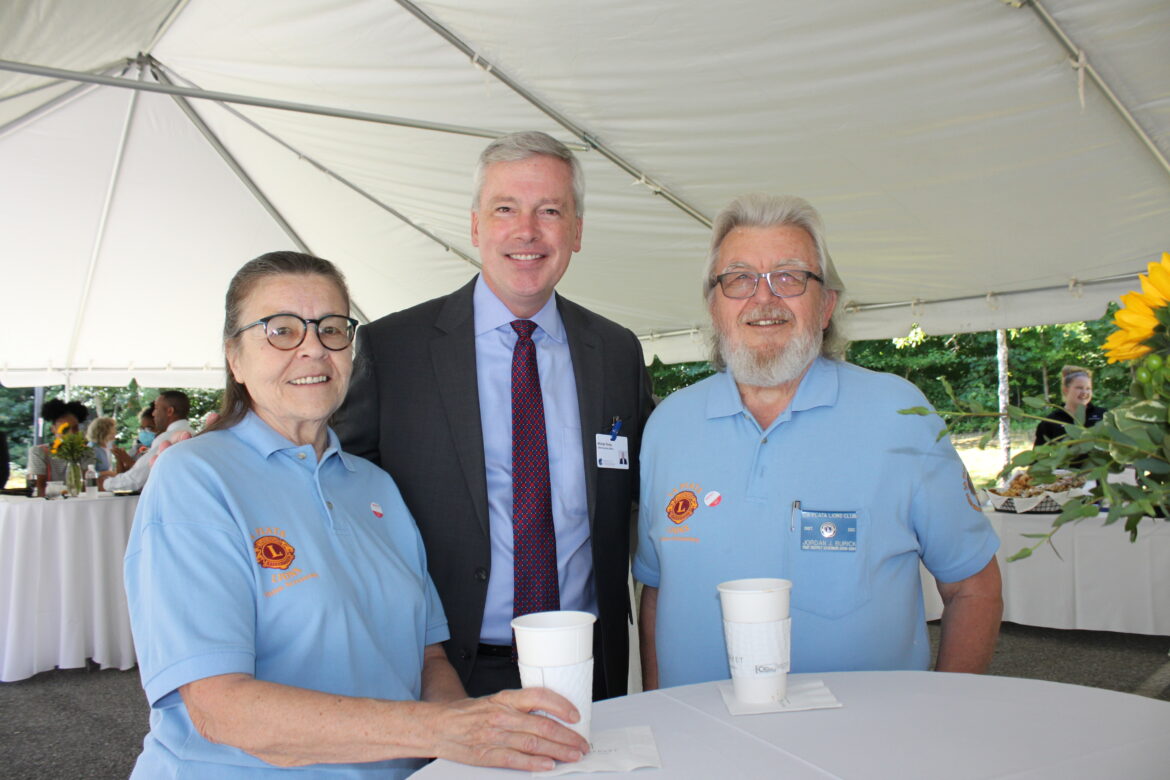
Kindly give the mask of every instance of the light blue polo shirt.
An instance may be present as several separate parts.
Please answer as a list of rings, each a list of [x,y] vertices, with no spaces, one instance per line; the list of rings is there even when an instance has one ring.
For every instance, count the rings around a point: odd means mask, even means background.
[[[955,582],[980,572],[992,558],[1000,542],[978,507],[964,467],[947,438],[936,439],[942,423],[936,418],[897,414],[899,409],[929,404],[915,386],[895,376],[820,358],[810,367],[789,407],[764,431],[745,409],[731,375],[722,372],[669,396],[652,414],[642,442],[639,544],[633,570],[637,580],[659,588],[656,637],[660,683],[665,687],[729,678],[716,584],[738,578],[778,577],[792,580],[792,672],[927,669],[930,659],[919,573],[920,558],[940,582]]]
[[[312,446],[295,446],[251,413],[229,430],[208,433],[168,449],[158,460],[139,503],[125,558],[125,581],[142,680],[151,708],[151,727],[133,777],[251,778],[262,777],[406,777],[423,763],[417,759],[279,770],[238,749],[208,742],[195,731],[177,689],[187,683],[218,674],[246,673],[263,680],[343,695],[398,700],[419,699],[424,646],[448,639],[446,618],[428,573],[420,535],[390,476],[367,461],[341,452],[336,435],[330,429],[328,450],[319,462]]]

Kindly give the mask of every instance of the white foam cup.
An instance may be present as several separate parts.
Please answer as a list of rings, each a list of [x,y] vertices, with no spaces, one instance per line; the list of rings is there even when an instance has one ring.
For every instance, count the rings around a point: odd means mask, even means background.
[[[517,654],[522,687],[546,687],[569,700],[579,712],[580,720],[574,724],[558,721],[582,735],[586,740],[590,738],[593,662],[593,624],[597,618],[590,613],[575,611],[549,611],[521,616],[510,621],[516,637]]]
[[[579,663],[593,657],[593,624],[596,619],[591,613],[576,611],[551,611],[527,614],[513,619],[510,624],[515,632],[518,662],[530,666],[567,666]]]
[[[788,580],[775,578],[755,578],[726,581],[717,586],[720,597],[724,620],[742,623],[759,623],[781,620],[789,617],[790,597],[792,582]]]
[[[779,703],[786,696],[786,680],[790,665],[790,633],[791,621],[789,615],[791,581],[772,578],[756,578],[724,582],[717,585],[724,619],[724,633],[731,675],[736,698],[745,703]]]

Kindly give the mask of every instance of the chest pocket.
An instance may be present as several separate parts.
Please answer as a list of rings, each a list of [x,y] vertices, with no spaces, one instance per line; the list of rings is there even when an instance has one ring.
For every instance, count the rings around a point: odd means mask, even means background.
[[[791,598],[795,609],[832,619],[844,617],[871,599],[871,561],[873,540],[869,538],[872,527],[867,512],[863,509],[838,511],[803,508],[800,512],[787,549],[788,570],[794,583]]]

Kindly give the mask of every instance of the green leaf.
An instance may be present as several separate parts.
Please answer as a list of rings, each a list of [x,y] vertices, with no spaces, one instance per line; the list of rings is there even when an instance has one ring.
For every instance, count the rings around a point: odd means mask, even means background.
[[[927,407],[920,406],[897,410],[897,414],[927,416],[931,415],[936,413]]]
[[[1046,409],[1050,404],[1045,398],[1037,396],[1025,396],[1023,399],[1023,403],[1028,407],[1032,409]]]
[[[1007,558],[1008,563],[1024,559],[1030,557],[1033,551],[1031,548],[1024,548]]]

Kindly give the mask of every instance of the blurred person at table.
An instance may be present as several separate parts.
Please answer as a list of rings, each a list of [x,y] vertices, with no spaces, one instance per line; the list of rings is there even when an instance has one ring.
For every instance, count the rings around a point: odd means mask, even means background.
[[[644,686],[651,689],[730,677],[716,585],[732,579],[771,577],[791,579],[791,671],[806,672],[928,668],[931,659],[919,570],[920,559],[936,577],[944,604],[938,671],[983,672],[992,656],[1002,610],[999,573],[994,554],[1000,542],[981,511],[966,471],[936,417],[902,415],[899,410],[929,404],[915,387],[897,376],[868,371],[841,360],[845,344],[832,317],[845,290],[826,249],[820,214],[802,198],[750,195],[736,199],[717,216],[702,286],[713,327],[713,361],[719,373],[668,396],[651,416],[643,443],[638,545],[633,572],[643,586],[640,616]]]
[[[1054,407],[1045,414],[1049,419],[1043,420],[1037,425],[1034,444],[1039,446],[1066,435],[1065,425],[1075,422],[1078,411],[1083,409],[1085,427],[1092,427],[1103,419],[1104,413],[1108,410],[1091,403],[1093,392],[1092,370],[1080,366],[1066,365],[1061,369],[1061,386],[1064,403],[1062,407]]]
[[[357,338],[358,369],[337,429],[346,448],[380,465],[395,479],[419,525],[452,632],[445,649],[469,692],[478,695],[518,686],[520,677],[512,642],[511,619],[527,613],[561,609],[595,614],[594,699],[625,695],[628,683],[630,519],[637,482],[636,458],[643,426],[652,405],[641,345],[633,333],[555,292],[583,238],[584,182],[580,164],[570,149],[543,132],[520,132],[498,138],[482,149],[474,176],[470,234],[482,261],[481,273],[455,292],[381,318],[362,329]],[[619,462],[623,451],[632,456],[633,464]]]
[[[89,414],[88,409],[78,401],[66,401],[55,398],[47,401],[42,405],[40,416],[42,420],[49,422],[52,436],[56,439],[66,434],[82,434],[82,426]],[[52,455],[53,446],[51,441],[30,448],[28,455],[28,476],[36,481],[36,495],[44,498],[47,481],[64,481],[68,463]],[[91,454],[79,461],[82,469],[95,462],[95,455]]]
[[[154,430],[161,432],[152,437],[149,450],[138,458],[126,472],[99,477],[99,489],[110,491],[140,491],[146,484],[157,456],[171,444],[191,436],[194,431],[188,420],[190,402],[186,393],[178,390],[168,390],[159,394],[152,404]]]
[[[301,767],[309,777],[405,777],[430,757],[531,770],[578,759],[589,745],[571,730],[532,711],[543,710],[575,723],[579,716],[566,700],[546,689],[511,690],[483,699],[468,699],[440,644],[449,636],[445,616],[429,575],[420,535],[391,477],[366,460],[344,453],[327,422],[345,395],[352,368],[351,347],[355,326],[344,278],[328,261],[293,252],[273,252],[243,265],[228,288],[223,336],[228,376],[221,415],[205,433],[162,454],[140,500],[125,559],[125,581],[143,685],[152,708],[151,727],[132,777],[265,777],[283,774],[281,767]]]
[[[117,433],[116,421],[110,417],[99,417],[90,423],[86,431],[86,435],[89,446],[93,449],[95,457],[95,468],[99,474],[112,475],[117,472],[117,461],[113,453],[112,443]]]
[[[131,454],[132,458],[136,460],[150,450],[153,441],[157,434],[154,422],[154,405],[153,401],[139,413],[139,430]]]

